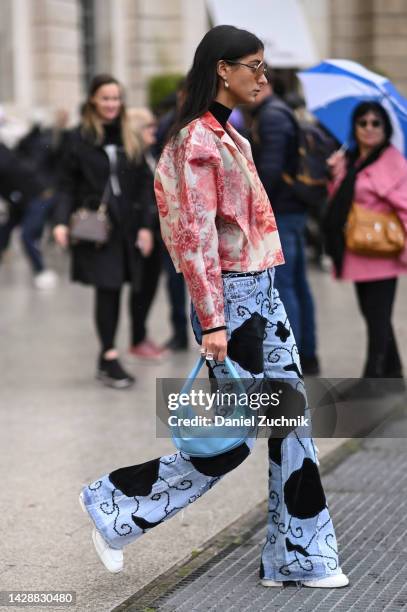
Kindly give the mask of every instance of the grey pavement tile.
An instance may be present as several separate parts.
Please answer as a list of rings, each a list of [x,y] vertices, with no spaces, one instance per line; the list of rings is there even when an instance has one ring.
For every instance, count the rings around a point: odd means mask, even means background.
[[[246,612],[267,610],[317,612],[337,610],[341,612],[354,612],[384,610],[391,611],[407,609],[407,497],[404,476],[407,451],[395,453],[387,449],[386,442],[375,447],[370,444],[348,458],[323,479],[336,529],[343,572],[348,574],[351,584],[348,588],[327,590],[321,589],[309,589],[292,584],[282,589],[262,588],[258,580],[258,561],[265,532],[264,528],[260,529],[244,544],[227,553],[222,553],[196,575],[191,575],[186,586],[181,583],[175,591],[166,595],[156,602],[157,609],[167,612],[171,610],[200,612],[217,610]]]

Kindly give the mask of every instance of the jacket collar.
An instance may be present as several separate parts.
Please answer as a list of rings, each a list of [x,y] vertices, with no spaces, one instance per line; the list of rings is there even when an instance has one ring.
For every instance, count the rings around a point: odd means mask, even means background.
[[[220,138],[225,134],[225,130],[222,126],[216,119],[213,114],[209,111],[208,111],[203,115],[201,117],[201,122],[207,127],[216,133],[216,135],[220,137]],[[228,126],[228,121],[227,124]]]
[[[203,124],[217,135],[224,144],[242,153],[247,157],[251,157],[250,146],[245,138],[244,139],[231,124],[230,122],[227,122],[227,132],[216,119],[208,110],[200,119]]]

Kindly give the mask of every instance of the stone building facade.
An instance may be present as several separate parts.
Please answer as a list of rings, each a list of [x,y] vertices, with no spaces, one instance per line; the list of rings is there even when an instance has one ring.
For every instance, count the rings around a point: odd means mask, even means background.
[[[331,56],[336,57],[342,57],[355,60],[392,79],[402,92],[407,96],[407,0],[331,0],[331,12],[330,29],[332,36]]]
[[[58,107],[76,109],[83,98],[87,79],[94,72],[112,72],[126,85],[129,103],[133,105],[145,104],[146,98],[146,87],[149,76],[166,72],[185,72],[188,68],[196,45],[210,25],[205,0],[0,0],[0,103],[6,111],[22,118],[28,118],[35,107],[48,110]],[[407,53],[407,0],[298,0],[304,8],[320,57],[339,57],[353,59],[388,75],[407,95],[407,71],[405,60]]]

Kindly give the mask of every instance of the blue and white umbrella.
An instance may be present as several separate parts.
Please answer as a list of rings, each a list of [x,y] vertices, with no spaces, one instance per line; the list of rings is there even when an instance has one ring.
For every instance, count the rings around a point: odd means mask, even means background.
[[[347,60],[334,60],[330,59],[323,62],[312,68],[299,72],[298,76],[302,84],[308,108],[327,129],[343,144],[350,146],[351,116],[354,108],[361,102],[367,100],[375,100],[382,104],[388,112],[393,126],[393,143],[407,158],[407,99],[402,96],[388,79],[378,74],[368,70],[358,63]]]

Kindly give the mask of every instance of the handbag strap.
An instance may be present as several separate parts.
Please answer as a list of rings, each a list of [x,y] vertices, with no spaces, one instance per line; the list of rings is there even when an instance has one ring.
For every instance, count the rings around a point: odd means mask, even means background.
[[[97,212],[100,213],[106,214],[107,213],[108,205],[108,201],[109,193],[111,189],[110,184],[110,175],[106,183],[102,196]]]
[[[180,392],[181,393],[189,394],[192,388],[193,384],[203,365],[206,361],[205,357],[201,356],[197,361],[188,376]],[[245,392],[244,386],[241,382],[241,378],[238,373],[230,358],[226,356],[225,360],[225,364],[232,378],[238,381],[241,391]]]
[[[107,213],[109,194],[111,193],[116,196],[120,195],[121,191],[117,173],[117,147],[113,145],[108,145],[103,147],[108,159],[109,165],[109,175],[102,195],[101,202],[98,208],[98,213]]]

